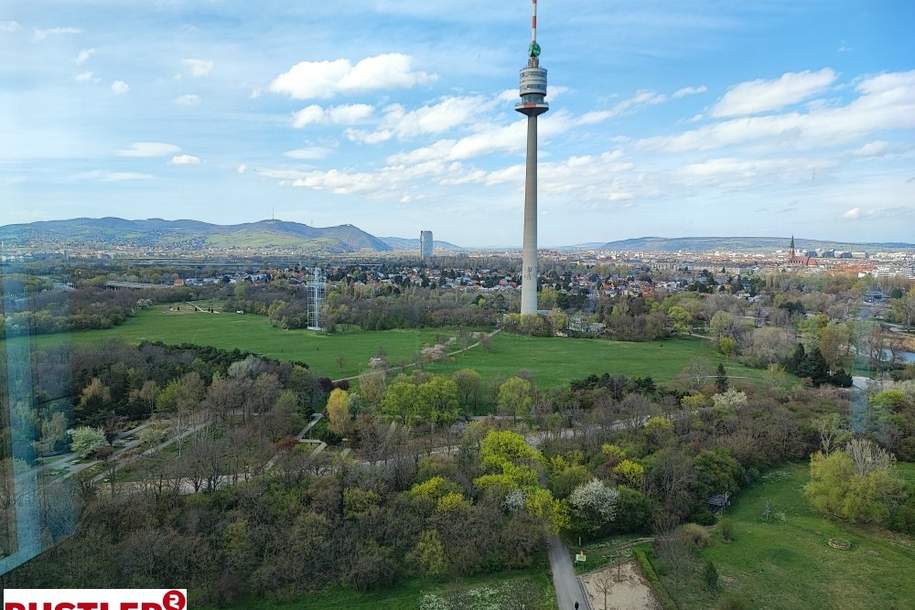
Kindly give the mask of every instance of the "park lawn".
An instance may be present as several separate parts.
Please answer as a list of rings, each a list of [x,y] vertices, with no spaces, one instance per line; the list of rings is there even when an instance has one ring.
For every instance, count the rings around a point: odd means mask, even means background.
[[[752,369],[728,360],[705,341],[692,338],[678,338],[661,341],[643,342],[629,342],[593,339],[546,337],[533,337],[501,333],[492,338],[490,351],[478,348],[459,355],[446,362],[429,366],[430,371],[450,373],[462,368],[476,369],[484,378],[507,377],[526,370],[540,387],[558,386],[594,374],[610,373],[631,376],[651,376],[655,381],[664,382],[672,380],[692,361],[699,360],[708,364],[711,375],[719,362],[725,363],[727,372],[737,381],[756,382],[763,378],[763,371]]]
[[[841,610],[907,608],[915,607],[915,538],[874,528],[863,528],[828,519],[813,511],[803,497],[803,486],[809,479],[807,464],[795,464],[776,470],[740,495],[727,515],[733,524],[735,541],[725,544],[718,535],[713,537],[713,544],[703,551],[703,557],[714,562],[722,579],[724,590],[735,593],[749,602],[749,607],[770,609],[825,608]],[[695,596],[674,594],[682,608],[710,608],[708,597],[696,591]],[[773,512],[784,512],[786,521],[764,522],[761,518],[767,500],[771,502]],[[854,547],[849,551],[835,550],[827,545],[828,538],[838,538],[850,541]],[[902,474],[909,480],[915,479],[915,463],[898,464]]]
[[[349,589],[336,589],[320,593],[310,594],[286,602],[263,600],[253,600],[222,608],[231,610],[417,610],[425,594],[442,594],[499,585],[509,582],[517,581],[543,592],[543,609],[556,609],[555,596],[548,566],[544,565],[526,570],[521,570],[471,577],[455,578],[444,581],[421,578],[406,580],[388,589],[366,592],[359,592]]]
[[[323,334],[301,329],[285,330],[272,326],[266,316],[199,312],[182,303],[180,311],[170,311],[168,306],[158,306],[142,311],[119,326],[109,329],[31,336],[33,348],[117,339],[135,343],[146,340],[175,344],[187,343],[252,352],[280,360],[305,362],[319,375],[337,379],[355,376],[367,369],[369,359],[383,349],[391,365],[411,362],[422,348],[457,335],[458,331],[451,329],[404,329],[381,331],[349,330],[332,334]],[[504,378],[526,370],[541,387],[557,386],[595,374],[611,373],[632,376],[650,376],[661,382],[673,380],[691,361],[700,360],[708,364],[710,375],[719,362],[725,363],[728,373],[736,381],[758,382],[765,373],[728,360],[705,341],[693,338],[679,338],[662,341],[637,342],[551,337],[535,337],[501,333],[492,338],[490,350],[477,347],[448,360],[427,366],[431,372],[450,373],[462,368],[472,368],[488,379]]]
[[[444,329],[421,329],[374,331],[353,331],[328,335],[301,329],[285,330],[272,326],[267,316],[192,312],[188,305],[182,304],[182,311],[169,311],[168,306],[158,306],[142,311],[119,326],[109,329],[41,335],[30,338],[33,348],[120,339],[134,344],[146,340],[175,344],[187,343],[252,352],[280,360],[305,362],[319,375],[337,378],[355,376],[367,369],[369,360],[383,347],[387,360],[392,364],[411,361],[422,347],[436,343],[436,337],[447,338],[455,335],[456,331]]]

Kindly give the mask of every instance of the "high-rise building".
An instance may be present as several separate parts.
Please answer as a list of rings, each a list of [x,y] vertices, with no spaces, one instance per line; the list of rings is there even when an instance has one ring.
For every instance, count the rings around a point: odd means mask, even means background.
[[[427,259],[433,257],[434,243],[432,231],[425,230],[420,232],[420,254],[423,259]]]
[[[521,70],[520,89],[521,102],[515,107],[517,111],[527,116],[527,154],[522,253],[521,314],[536,314],[538,309],[537,298],[538,265],[537,256],[537,212],[538,116],[548,111],[549,107],[545,100],[547,92],[547,71],[539,66],[541,48],[537,41],[537,0],[532,0],[532,34],[527,67]]]

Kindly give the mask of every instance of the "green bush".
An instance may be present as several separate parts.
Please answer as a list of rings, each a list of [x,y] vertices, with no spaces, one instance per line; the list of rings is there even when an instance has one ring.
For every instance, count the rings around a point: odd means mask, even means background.
[[[708,546],[710,538],[706,529],[700,525],[693,523],[686,523],[677,530],[677,535],[682,544],[691,550],[698,550]]]
[[[717,569],[712,561],[708,560],[705,564],[703,571],[703,579],[707,588],[711,591],[717,591],[719,587],[719,575]]]
[[[730,519],[722,519],[719,524],[719,528],[723,539],[726,541],[730,542],[734,540],[734,531],[733,524]]]
[[[633,548],[633,554],[639,565],[644,576],[648,582],[655,596],[664,610],[677,610],[678,606],[674,601],[661,582],[659,577],[649,556],[649,552],[644,548],[638,546]]]

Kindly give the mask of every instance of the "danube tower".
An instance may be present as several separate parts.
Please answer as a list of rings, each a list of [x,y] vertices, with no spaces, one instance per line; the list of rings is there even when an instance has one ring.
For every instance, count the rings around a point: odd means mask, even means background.
[[[527,66],[521,70],[520,87],[521,102],[515,107],[517,111],[527,116],[527,153],[522,256],[522,285],[521,314],[536,314],[538,309],[537,300],[538,266],[537,257],[537,214],[538,116],[550,109],[545,100],[547,92],[547,71],[539,66],[539,58],[541,49],[537,41],[537,0],[532,0],[532,35]]]

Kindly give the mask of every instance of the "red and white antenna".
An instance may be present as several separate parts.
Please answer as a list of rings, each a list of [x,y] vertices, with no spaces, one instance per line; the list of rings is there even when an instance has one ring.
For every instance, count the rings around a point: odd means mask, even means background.
[[[532,37],[531,41],[536,43],[537,39],[537,0],[532,0]]]

